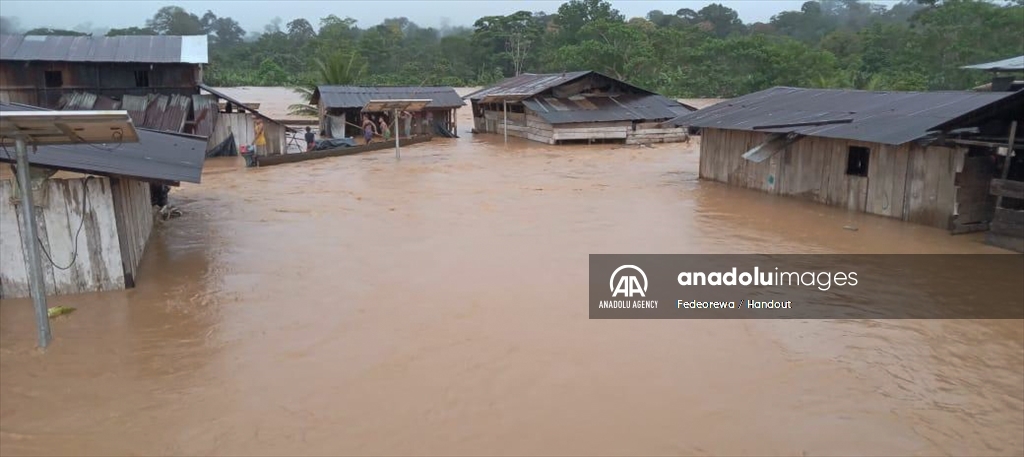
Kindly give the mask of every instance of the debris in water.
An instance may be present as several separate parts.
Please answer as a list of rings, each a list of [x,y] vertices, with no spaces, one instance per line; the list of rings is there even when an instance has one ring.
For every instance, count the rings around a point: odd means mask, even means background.
[[[73,312],[76,308],[73,307],[57,306],[56,307],[52,307],[48,309],[48,318],[54,318],[66,314]]]
[[[857,231],[859,230],[857,227],[849,225],[847,225],[842,228],[845,230],[853,231]]]

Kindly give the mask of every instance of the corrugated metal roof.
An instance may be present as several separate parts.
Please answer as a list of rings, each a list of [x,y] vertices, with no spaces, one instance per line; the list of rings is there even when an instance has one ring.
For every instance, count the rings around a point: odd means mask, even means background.
[[[286,131],[291,132],[298,131],[293,128],[286,126],[282,123],[262,114],[255,109],[249,108],[246,104],[215,89],[204,84],[199,84],[199,87],[216,97],[227,101],[233,104],[236,109],[241,108],[251,112],[255,115],[263,119],[285,127]]]
[[[998,61],[961,67],[964,69],[973,69],[993,71],[1024,71],[1024,55]]]
[[[1024,100],[1024,92],[979,92],[957,91],[933,92],[878,92],[847,90],[808,89],[785,87],[776,87],[729,100],[673,119],[670,123],[677,126],[785,133],[795,132],[801,135],[853,140],[898,145],[915,140],[961,117],[985,108],[994,103],[1010,97]],[[798,123],[822,123],[827,121],[842,123],[771,128],[756,128]]]
[[[193,97],[194,116],[195,120],[194,134],[200,136],[209,137],[213,132],[215,120],[219,112],[217,100],[214,95],[203,95],[195,94]]]
[[[371,100],[422,99],[432,99],[431,103],[427,105],[428,109],[460,108],[465,104],[452,87],[416,87],[412,86],[400,87],[334,86],[330,85],[322,85],[314,92],[311,103],[316,105],[321,99],[327,108],[338,109],[345,109],[362,108]]]
[[[544,74],[524,74],[506,79],[496,84],[465,96],[465,98],[478,101],[490,97],[509,99],[514,98],[522,99],[533,96],[545,91],[593,73],[592,71],[577,71],[573,72]]]
[[[122,109],[127,110],[135,125],[140,126],[145,125],[146,109],[149,103],[150,98],[146,96],[124,95],[122,98]]]
[[[67,36],[1,35],[0,40],[0,60],[33,61],[165,63],[179,63],[208,64],[208,53],[207,36],[119,36],[113,37]]]
[[[526,100],[522,103],[535,112],[548,123],[557,124],[587,122],[603,122],[632,120],[641,121],[649,121],[671,119],[692,111],[680,103],[659,95],[633,94],[623,94],[616,96],[572,97],[568,98],[536,97]]]
[[[84,144],[41,146],[29,154],[29,162],[34,165],[91,174],[121,176],[159,182],[185,182],[200,183],[205,156],[206,141],[146,130],[138,129],[139,142],[116,145],[88,145]],[[0,111],[32,111],[43,109],[21,105],[0,104]],[[0,161],[14,162],[13,151],[6,155],[0,149]]]

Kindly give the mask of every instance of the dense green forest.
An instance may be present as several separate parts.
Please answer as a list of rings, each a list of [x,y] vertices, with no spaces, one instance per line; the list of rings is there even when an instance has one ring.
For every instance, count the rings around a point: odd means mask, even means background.
[[[387,85],[485,85],[522,72],[554,72],[583,69],[597,70],[667,95],[682,97],[730,97],[778,85],[814,87],[905,90],[965,89],[986,82],[986,75],[958,69],[962,66],[1024,54],[1024,1],[944,0],[908,0],[888,7],[855,0],[806,1],[799,11],[780,12],[767,23],[744,24],[734,10],[715,3],[698,10],[650,11],[645,18],[626,18],[603,0],[570,0],[552,13],[522,11],[506,16],[483,16],[470,27],[423,28],[404,17],[389,19],[380,24],[361,29],[354,20],[329,13],[317,20],[297,19],[285,24],[277,17],[258,32],[244,31],[234,19],[169,6],[159,9],[153,17],[137,27],[109,30],[108,35],[145,34],[209,34],[211,60],[204,78],[212,85],[286,85],[308,87],[317,83]],[[30,33],[75,34],[68,31],[38,28]]]

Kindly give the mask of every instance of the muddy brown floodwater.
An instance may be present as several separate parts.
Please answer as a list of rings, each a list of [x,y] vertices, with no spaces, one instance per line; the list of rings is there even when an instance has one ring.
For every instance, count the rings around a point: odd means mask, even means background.
[[[768,321],[601,321],[588,319],[588,253],[998,253],[973,236],[953,237],[940,230],[697,181],[697,143],[641,149],[618,146],[550,146],[463,133],[464,137],[408,147],[397,162],[392,150],[258,169],[243,169],[236,159],[210,160],[201,186],[186,185],[170,194],[185,216],[159,225],[146,252],[137,288],[129,291],[50,298],[51,305],[77,306],[77,312],[53,321],[54,343],[44,355],[36,351],[32,307],[27,299],[0,303],[0,453],[7,455],[491,455],[1023,455],[1024,447],[1024,323],[1018,320]]]

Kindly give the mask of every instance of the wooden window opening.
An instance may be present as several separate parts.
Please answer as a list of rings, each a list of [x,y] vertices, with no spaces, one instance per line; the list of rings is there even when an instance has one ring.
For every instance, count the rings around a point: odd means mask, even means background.
[[[63,75],[62,71],[57,71],[45,71],[44,75],[45,83],[45,87],[63,87]]]
[[[867,177],[868,173],[868,167],[870,155],[870,149],[865,147],[855,146],[850,146],[848,149],[848,159],[846,173],[847,175],[856,176]]]

